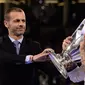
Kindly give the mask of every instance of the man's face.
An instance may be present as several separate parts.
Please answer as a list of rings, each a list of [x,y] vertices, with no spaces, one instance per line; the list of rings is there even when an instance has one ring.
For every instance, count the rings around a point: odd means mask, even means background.
[[[9,14],[10,18],[7,22],[5,19],[5,23],[4,21],[6,27],[8,28],[9,35],[15,36],[19,36],[23,35],[26,29],[26,20],[24,12],[12,12]]]

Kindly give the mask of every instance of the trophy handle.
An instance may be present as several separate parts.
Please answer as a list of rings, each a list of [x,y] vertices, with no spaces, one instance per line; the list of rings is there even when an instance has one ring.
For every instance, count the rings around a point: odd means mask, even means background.
[[[77,31],[78,30],[82,30],[83,27],[85,23],[85,19],[83,19],[83,20],[77,28],[72,35],[72,37],[74,37]]]

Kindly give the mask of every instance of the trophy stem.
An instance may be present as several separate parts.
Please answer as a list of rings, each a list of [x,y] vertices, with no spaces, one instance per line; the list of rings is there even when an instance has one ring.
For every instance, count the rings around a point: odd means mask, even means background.
[[[49,56],[51,60],[59,72],[62,74],[65,79],[67,79],[68,75],[67,76],[67,72],[63,64],[62,63],[64,59],[65,61],[64,57],[62,58],[63,57],[59,54],[53,53],[52,52]]]

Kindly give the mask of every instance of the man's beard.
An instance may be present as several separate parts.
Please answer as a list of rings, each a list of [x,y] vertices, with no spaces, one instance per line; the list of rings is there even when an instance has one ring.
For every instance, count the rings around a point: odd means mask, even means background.
[[[17,36],[21,36],[25,33],[18,33],[14,34]]]
[[[20,32],[15,31],[17,30],[13,30],[12,32],[15,36],[19,36],[18,37],[23,35],[25,32],[26,31]]]

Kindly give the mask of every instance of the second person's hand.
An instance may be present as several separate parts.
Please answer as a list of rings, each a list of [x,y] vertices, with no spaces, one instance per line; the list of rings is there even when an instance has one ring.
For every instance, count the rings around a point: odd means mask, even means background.
[[[62,47],[63,50],[67,50],[66,49],[71,42],[72,38],[70,35],[68,38],[67,36],[67,38],[63,40]]]

